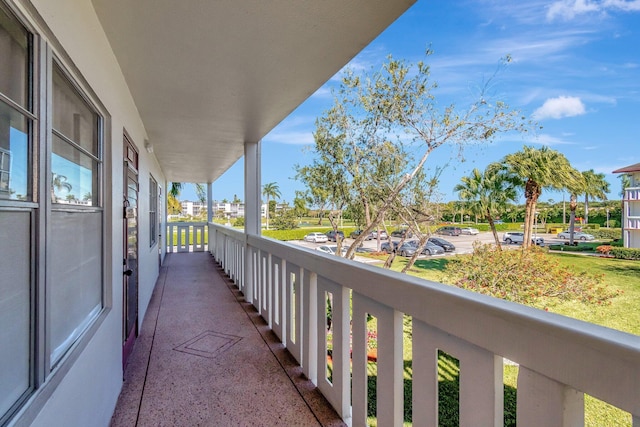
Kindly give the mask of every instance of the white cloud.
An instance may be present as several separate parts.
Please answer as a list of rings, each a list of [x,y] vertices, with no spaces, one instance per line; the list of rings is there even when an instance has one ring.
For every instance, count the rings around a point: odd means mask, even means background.
[[[610,11],[636,12],[640,11],[640,0],[575,0],[559,0],[550,5],[547,11],[547,18],[550,22],[557,18],[567,21],[573,19],[577,16],[592,13],[596,13],[605,14]]]
[[[580,98],[576,97],[560,96],[561,97],[547,99],[542,106],[537,109],[533,114],[533,118],[540,120],[548,118],[559,119],[565,117],[571,117],[585,114],[586,110],[584,105]]]
[[[565,140],[552,135],[546,134],[538,134],[527,140],[528,144],[529,143],[544,145],[548,146],[565,145],[573,145],[576,143]]]
[[[287,144],[292,145],[310,145],[314,143],[313,135],[311,130],[307,131],[274,131],[268,134],[263,140],[264,142],[273,143]]]

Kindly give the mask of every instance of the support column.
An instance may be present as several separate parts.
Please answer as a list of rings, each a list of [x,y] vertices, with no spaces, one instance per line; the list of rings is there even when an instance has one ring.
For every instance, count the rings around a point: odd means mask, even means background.
[[[213,194],[212,187],[212,183],[208,181],[207,186],[207,222],[211,224],[213,216],[212,207],[212,198]]]
[[[261,141],[256,142],[245,142],[245,162],[244,166],[245,194],[245,233],[249,235],[261,235]]]
[[[261,236],[261,141],[256,142],[245,142],[244,149],[244,172],[245,194],[245,235],[250,235]],[[244,291],[244,296],[246,301],[255,305],[254,300],[254,282],[258,276],[253,273],[254,263],[254,250],[245,240],[244,273],[245,282]]]

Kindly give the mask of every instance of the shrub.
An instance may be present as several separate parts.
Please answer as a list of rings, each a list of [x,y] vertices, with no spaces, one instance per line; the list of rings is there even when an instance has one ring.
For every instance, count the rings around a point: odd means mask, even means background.
[[[590,232],[595,237],[599,239],[620,239],[622,235],[622,232],[620,228],[600,228],[596,230],[590,230]]]
[[[640,249],[636,248],[631,248],[613,247],[610,252],[616,259],[635,260],[640,260]]]
[[[540,306],[544,298],[558,298],[564,300],[577,300],[584,303],[607,304],[617,293],[608,290],[601,285],[604,276],[591,275],[585,272],[575,273],[567,270],[554,260],[542,249],[534,247],[528,249],[499,251],[492,245],[475,244],[473,254],[468,257],[457,257],[447,263],[446,272],[450,283],[462,288],[507,300],[534,306]]]
[[[235,219],[233,226],[236,227],[244,227],[245,225],[245,218],[243,217],[239,217]]]
[[[596,248],[596,251],[604,255],[609,255],[610,251],[614,248],[610,245],[601,245]]]

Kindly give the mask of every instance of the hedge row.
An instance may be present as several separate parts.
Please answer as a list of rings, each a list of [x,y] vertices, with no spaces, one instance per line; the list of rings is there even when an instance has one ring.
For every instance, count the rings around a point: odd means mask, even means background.
[[[262,230],[262,236],[271,238],[283,241],[296,240],[301,240],[308,234],[314,232],[326,233],[328,231],[332,228],[322,227],[316,228],[310,228],[287,230]],[[350,233],[357,229],[354,227],[347,227],[339,229],[344,232],[345,236],[348,237]]]
[[[640,249],[636,248],[624,248],[614,247],[610,250],[610,254],[614,256],[614,258],[618,259],[633,260],[640,260]]]
[[[589,233],[595,235],[593,236],[599,239],[622,239],[622,232],[620,228],[601,228],[596,230],[590,230]]]

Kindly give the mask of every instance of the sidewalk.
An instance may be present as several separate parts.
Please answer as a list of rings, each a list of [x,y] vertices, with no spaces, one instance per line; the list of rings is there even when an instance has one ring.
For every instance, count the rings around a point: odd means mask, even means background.
[[[245,303],[234,285],[226,278],[209,253],[168,254],[166,258],[126,372],[122,391],[111,422],[111,427],[130,426],[332,426],[343,425],[342,421],[310,382],[305,379],[296,363],[250,304]]]

